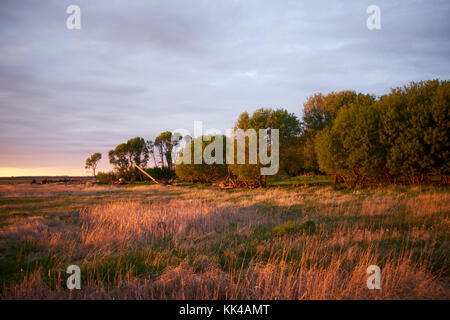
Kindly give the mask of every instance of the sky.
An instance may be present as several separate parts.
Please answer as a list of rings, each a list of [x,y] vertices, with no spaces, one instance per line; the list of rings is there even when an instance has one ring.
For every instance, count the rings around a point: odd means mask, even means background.
[[[194,121],[203,121],[203,129],[214,128],[224,131],[232,126],[242,111],[252,112],[258,108],[284,108],[300,117],[306,98],[318,92],[324,93],[346,89],[381,95],[393,88],[414,81],[433,79],[450,80],[450,0],[356,0],[352,1],[246,0],[193,0],[187,1],[89,0],[0,0],[0,176],[55,175],[86,175],[84,161],[93,152],[102,152],[100,170],[109,169],[107,153],[118,144],[137,136],[152,140],[162,131],[184,128],[193,132]],[[66,27],[67,7],[73,4],[81,8],[81,29],[70,30]],[[369,5],[378,5],[381,13],[381,30],[369,30],[366,25],[369,15],[366,10]]]

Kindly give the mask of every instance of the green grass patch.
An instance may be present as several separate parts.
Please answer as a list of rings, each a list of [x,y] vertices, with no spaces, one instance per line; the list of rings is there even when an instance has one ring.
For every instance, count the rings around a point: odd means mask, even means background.
[[[312,220],[308,220],[300,224],[296,224],[290,220],[285,223],[274,227],[273,227],[271,231],[273,235],[282,236],[282,235],[293,234],[304,231],[310,233],[311,233],[315,232],[316,228],[315,224]]]

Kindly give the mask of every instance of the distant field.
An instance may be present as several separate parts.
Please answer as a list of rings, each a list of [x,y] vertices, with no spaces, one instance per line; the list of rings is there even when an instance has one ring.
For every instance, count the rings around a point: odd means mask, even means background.
[[[374,187],[352,190],[333,188],[330,176],[308,176],[297,178],[272,180],[270,189],[242,189],[222,190],[205,185],[182,183],[178,186],[135,185],[115,186],[4,184],[0,185],[0,298],[62,299],[374,299],[450,299],[449,259],[450,255],[450,193],[448,187],[430,186],[398,186]],[[72,264],[81,266],[82,290],[66,290],[66,267]],[[379,265],[382,271],[381,290],[368,290],[366,286],[368,265]]]
[[[13,185],[16,184],[29,184],[34,180],[38,183],[42,183],[43,180],[54,180],[52,181],[61,180],[74,180],[85,181],[90,180],[93,178],[84,176],[80,177],[58,176],[34,176],[32,177],[0,177],[0,185],[5,184]]]

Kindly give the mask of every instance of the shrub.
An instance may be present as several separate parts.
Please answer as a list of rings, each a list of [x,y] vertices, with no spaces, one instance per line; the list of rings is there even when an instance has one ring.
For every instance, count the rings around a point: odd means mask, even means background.
[[[357,183],[362,182],[368,177],[376,177],[385,173],[384,163],[385,155],[385,150],[380,142],[380,114],[378,109],[372,104],[355,103],[344,107],[340,110],[331,128],[325,128],[317,135],[315,144],[318,157],[318,161],[322,171],[340,176],[347,182],[352,178],[352,183]]]
[[[173,179],[177,176],[176,175],[174,170],[168,167],[162,167],[164,168],[156,167],[152,167],[154,168],[149,168],[145,169],[146,172],[151,175],[154,179],[159,180],[164,180],[162,179],[168,180]]]
[[[301,224],[296,224],[289,220],[285,223],[274,227],[272,230],[272,234],[277,235],[283,235],[295,233],[303,231],[310,232],[312,232],[311,233],[315,231],[315,223],[311,220],[307,220]]]
[[[386,163],[389,174],[394,177],[406,177],[412,182],[422,182],[428,175],[448,175],[450,164],[450,83],[434,80],[425,82],[413,83],[403,88],[393,89],[391,93],[381,98],[379,102],[379,107],[382,112],[382,118],[383,128],[382,141],[387,152]]]
[[[183,152],[178,159],[179,161],[176,165],[175,170],[176,174],[180,179],[195,182],[210,182],[223,179],[227,176],[228,171],[225,159],[226,155],[226,136],[209,136],[210,142],[204,141],[205,137],[201,136],[190,141],[189,145],[184,148]],[[215,144],[216,139],[223,139],[222,144],[222,165],[217,160],[216,149],[210,149],[215,146]],[[200,142],[202,147],[201,150],[197,150],[197,154],[201,152],[201,163],[197,164],[194,163],[194,154],[195,152],[194,147],[195,141]],[[205,163],[205,160],[203,156],[206,148],[207,153],[211,150],[211,164]],[[183,154],[187,156],[190,153],[190,163],[186,163],[182,162],[183,158]],[[220,147],[218,143],[216,147]]]
[[[97,180],[102,184],[107,184],[111,182],[115,177],[114,173],[110,171],[111,172],[98,172],[96,176]]]
[[[430,175],[448,176],[450,165],[450,82],[434,80],[425,82],[412,83],[402,88],[393,89],[389,94],[382,97],[378,101],[368,100],[363,100],[343,106],[339,111],[331,127],[325,127],[315,138],[315,149],[321,170],[342,178],[347,185],[355,185],[369,179],[395,181],[399,178],[408,180],[412,183],[421,183]]]
[[[239,117],[235,125],[235,129],[240,129],[246,132],[250,129],[254,129],[259,141],[259,129],[268,129],[267,135],[270,141],[272,135],[271,130],[275,129],[279,130],[279,174],[297,175],[302,171],[303,167],[301,159],[303,149],[299,141],[299,136],[302,131],[301,124],[294,114],[290,113],[284,109],[271,109],[259,108],[251,116],[246,112],[242,113]],[[266,184],[267,176],[261,176],[261,168],[266,166],[261,163],[259,157],[259,150],[260,146],[258,144],[256,164],[249,164],[248,152],[246,151],[246,155],[245,164],[238,164],[235,156],[234,164],[230,165],[230,171],[243,186],[257,186],[264,187]],[[248,150],[248,138],[245,138],[246,147],[245,150]],[[272,152],[270,142],[268,151]]]

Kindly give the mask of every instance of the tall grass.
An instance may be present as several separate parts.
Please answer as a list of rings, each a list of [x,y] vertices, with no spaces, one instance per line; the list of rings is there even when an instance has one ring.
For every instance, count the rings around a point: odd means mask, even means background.
[[[446,189],[418,188],[399,189],[395,188],[357,190],[351,193],[333,190],[329,187],[231,191],[185,188],[167,188],[155,186],[126,189],[140,197],[114,200],[86,207],[70,219],[29,216],[13,217],[0,229],[1,246],[6,253],[1,259],[6,274],[2,278],[1,296],[5,299],[112,299],[331,299],[450,299],[449,264],[449,221],[450,195]],[[72,263],[82,268],[82,289],[70,291],[65,286],[65,268]],[[371,265],[380,265],[382,272],[381,290],[368,290],[366,286],[366,268]],[[314,220],[315,230],[282,226],[300,226],[307,220]]]

